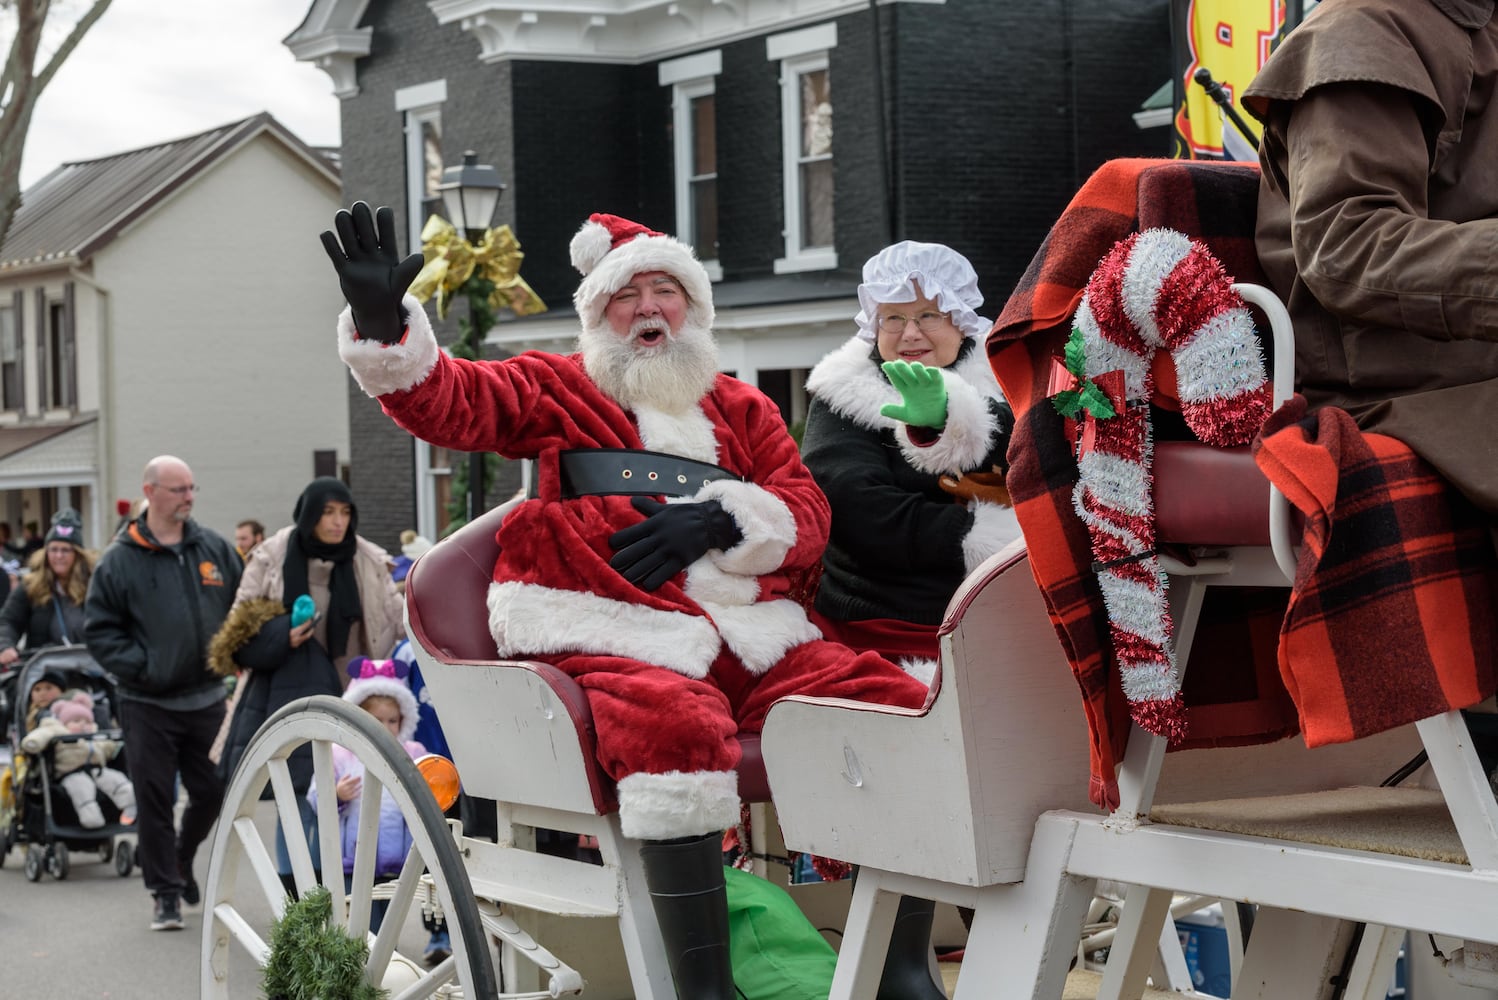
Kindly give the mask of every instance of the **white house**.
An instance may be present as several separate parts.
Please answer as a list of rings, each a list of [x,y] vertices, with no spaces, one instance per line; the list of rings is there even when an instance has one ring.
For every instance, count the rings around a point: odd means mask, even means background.
[[[318,237],[340,205],[338,167],[265,113],[180,140],[59,167],[27,190],[0,252],[0,517],[19,534],[25,522],[37,521],[43,532],[56,509],[71,505],[83,513],[87,543],[102,546],[117,525],[116,502],[139,499],[142,467],[155,454],[175,454],[188,462],[201,489],[194,514],[200,522],[230,536],[237,521],[252,517],[273,528],[289,522],[295,498],[315,474],[338,474],[350,454],[345,370],[336,353],[332,326],[343,299]]]

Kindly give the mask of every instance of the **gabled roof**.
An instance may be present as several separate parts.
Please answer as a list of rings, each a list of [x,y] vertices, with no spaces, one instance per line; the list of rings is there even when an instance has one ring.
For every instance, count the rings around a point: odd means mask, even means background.
[[[199,134],[98,159],[63,164],[22,193],[21,203],[0,251],[0,274],[27,266],[68,259],[83,261],[113,239],[123,228],[188,183],[203,170],[263,133],[272,134],[335,184],[339,183],[336,167],[265,112]]]

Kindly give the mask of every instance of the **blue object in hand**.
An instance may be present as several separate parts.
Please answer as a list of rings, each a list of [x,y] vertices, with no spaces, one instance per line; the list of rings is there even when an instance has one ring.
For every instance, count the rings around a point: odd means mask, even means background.
[[[291,627],[295,628],[300,626],[312,618],[315,612],[315,605],[313,599],[308,595],[303,594],[295,599],[291,613]]]

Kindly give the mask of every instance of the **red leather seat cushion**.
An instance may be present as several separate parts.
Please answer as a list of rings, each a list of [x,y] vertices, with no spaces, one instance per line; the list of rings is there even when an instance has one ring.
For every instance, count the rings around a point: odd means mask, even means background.
[[[1193,441],[1164,441],[1155,443],[1154,472],[1157,539],[1164,543],[1231,546],[1269,544],[1268,519],[1270,484],[1255,463],[1249,447],[1217,448]]]

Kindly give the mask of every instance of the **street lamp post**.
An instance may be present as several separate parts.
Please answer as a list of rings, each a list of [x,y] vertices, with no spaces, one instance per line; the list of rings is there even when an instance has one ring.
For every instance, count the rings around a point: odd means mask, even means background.
[[[444,168],[438,187],[449,221],[472,242],[478,242],[491,222],[501,194],[506,186],[493,166],[479,163],[476,151],[464,151],[462,165]],[[466,519],[471,524],[485,509],[484,485],[486,453],[470,453],[468,457],[468,481]],[[482,297],[469,292],[469,326],[455,348],[463,349],[462,354],[477,361],[481,356],[480,347],[485,330],[480,328],[482,319],[493,317],[486,303],[482,309],[477,306]]]

